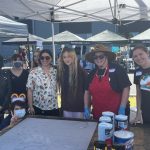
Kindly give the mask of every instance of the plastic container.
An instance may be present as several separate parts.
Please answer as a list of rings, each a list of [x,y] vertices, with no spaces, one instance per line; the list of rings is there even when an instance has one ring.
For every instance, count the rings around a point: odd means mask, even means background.
[[[134,134],[132,132],[124,130],[118,130],[120,131],[115,131],[114,133],[115,143],[118,144],[124,144],[129,141],[133,139],[134,138]]]
[[[99,119],[99,123],[103,122],[110,123],[112,122],[111,118],[107,116],[101,116]]]
[[[113,127],[114,125],[114,118],[115,114],[114,113],[109,111],[102,112],[102,115],[105,116],[110,117],[112,121]]]
[[[115,124],[116,130],[127,130],[128,128],[128,116],[124,115],[116,115],[115,118]]]
[[[100,122],[102,123],[99,123],[98,128],[98,141],[103,141],[104,143],[107,139],[111,139],[112,137],[113,132],[112,134],[113,125],[109,123],[104,122]]]

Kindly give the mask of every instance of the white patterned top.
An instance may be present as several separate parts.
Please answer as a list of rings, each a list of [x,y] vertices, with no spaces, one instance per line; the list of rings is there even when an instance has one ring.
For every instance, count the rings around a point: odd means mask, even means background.
[[[30,73],[28,77],[27,85],[25,85],[33,91],[33,105],[43,110],[51,110],[56,108],[56,109],[58,108],[57,97],[56,80],[56,76],[57,70],[55,68],[51,67],[48,74],[46,73],[44,73],[43,69],[40,67],[35,67]]]

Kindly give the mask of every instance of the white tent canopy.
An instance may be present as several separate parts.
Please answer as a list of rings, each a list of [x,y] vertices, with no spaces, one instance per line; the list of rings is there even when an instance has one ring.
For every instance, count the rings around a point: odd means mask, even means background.
[[[64,32],[59,33],[55,35],[54,36],[55,42],[61,43],[60,42],[62,43],[69,42],[79,42],[84,41],[84,39],[68,31],[64,31]],[[47,42],[52,42],[52,37],[50,37],[45,40]]]
[[[112,19],[115,24],[117,21],[128,20],[150,20],[150,0],[97,0],[3,0],[1,1],[0,10],[0,14],[15,17],[15,16],[21,18],[39,20],[46,20],[64,22],[73,22],[94,21],[112,21]]]
[[[87,39],[86,40],[86,41],[91,42],[118,42],[121,41],[119,42],[123,41],[127,41],[127,39],[119,35],[108,30],[106,30],[102,32],[91,37]]]
[[[141,33],[129,39],[137,41],[140,40],[150,40],[150,28]]]
[[[103,21],[116,24],[121,24],[123,19],[124,20],[130,20],[131,22],[137,20],[150,20],[150,0],[96,0],[2,0],[0,4],[0,15],[4,15],[12,17],[17,17],[23,19],[30,19],[46,21],[57,22],[76,22],[99,21]],[[53,53],[53,57],[55,58],[54,34],[54,27],[52,22],[52,39]],[[54,65],[55,64],[55,60],[54,58],[53,60]]]
[[[2,16],[0,16],[0,37],[26,37],[28,36],[28,32],[27,25],[22,23],[17,22],[9,19]]]
[[[26,38],[13,38],[3,42],[5,44],[14,44],[12,43],[16,44],[19,43],[23,44],[29,42],[30,43],[34,43],[38,41],[42,41],[42,43],[45,39],[35,35],[29,34],[28,39]]]

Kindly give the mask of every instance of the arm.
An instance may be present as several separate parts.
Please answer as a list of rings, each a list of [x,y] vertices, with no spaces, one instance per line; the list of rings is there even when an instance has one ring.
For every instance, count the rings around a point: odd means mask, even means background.
[[[10,78],[8,76],[7,85],[7,93],[5,95],[5,99],[3,105],[4,110],[5,108],[9,108],[8,107],[11,102],[10,103],[12,89],[11,82]]]
[[[130,86],[129,88],[129,86],[125,88],[124,88],[122,93],[121,104],[119,105],[124,106],[125,106],[125,108],[129,97]]]
[[[28,88],[27,93],[28,101],[29,113],[33,115],[34,113],[35,115],[35,112],[33,106],[33,91],[30,89],[32,88]]]
[[[88,90],[85,90],[84,97],[84,107],[86,107],[90,108],[91,104],[91,98],[90,94]]]
[[[90,110],[91,102],[91,98],[90,94],[88,90],[85,90],[84,97],[84,117],[85,119],[89,119],[90,117]]]
[[[118,112],[118,114],[122,114],[125,115],[126,104],[127,104],[129,96],[130,87],[128,86],[129,87],[125,87],[122,92],[122,94],[120,106]]]

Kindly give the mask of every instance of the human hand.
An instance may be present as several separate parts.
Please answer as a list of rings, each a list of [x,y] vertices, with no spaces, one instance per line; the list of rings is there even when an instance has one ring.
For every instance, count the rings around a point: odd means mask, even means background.
[[[90,119],[90,111],[88,107],[85,107],[84,110],[84,118],[86,119]]]
[[[12,127],[17,123],[19,119],[18,120],[17,116],[13,115],[11,119],[10,126],[11,127]]]
[[[121,105],[120,106],[118,112],[119,116],[121,113],[121,115],[125,115],[125,106]]]
[[[33,106],[30,106],[28,109],[29,114],[34,115],[35,114],[35,110],[34,110]]]

